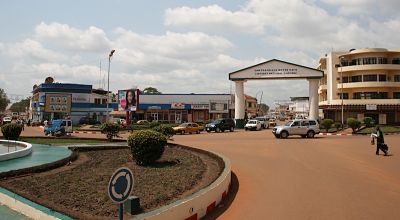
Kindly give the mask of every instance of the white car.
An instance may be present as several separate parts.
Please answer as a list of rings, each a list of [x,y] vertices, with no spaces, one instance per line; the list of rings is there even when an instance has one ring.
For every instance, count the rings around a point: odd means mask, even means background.
[[[269,128],[269,122],[268,124],[269,119],[266,117],[257,117],[254,119],[260,121],[261,125],[262,128],[265,129]]]
[[[257,120],[249,120],[245,126],[246,127],[244,127],[246,131],[249,130],[261,130],[262,128],[261,122]]]
[[[4,117],[2,123],[4,124],[11,123],[12,122],[12,118],[10,117]]]

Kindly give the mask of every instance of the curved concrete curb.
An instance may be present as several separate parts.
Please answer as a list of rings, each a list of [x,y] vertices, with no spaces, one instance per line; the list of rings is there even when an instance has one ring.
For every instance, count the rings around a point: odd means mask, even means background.
[[[25,146],[25,148],[7,153],[0,154],[0,161],[3,161],[17,158],[26,156],[32,153],[32,144],[26,143],[27,142],[16,141],[0,140],[0,143],[7,144],[22,146]]]
[[[216,155],[221,158],[224,162],[225,166],[223,171],[219,177],[212,184],[196,193],[186,198],[177,201],[173,203],[150,212],[138,215],[131,219],[132,220],[144,219],[149,220],[195,220],[199,219],[203,217],[214,209],[221,201],[225,197],[229,191],[231,182],[231,165],[229,159],[213,152],[207,151]]]
[[[332,133],[319,133],[319,135],[326,136],[350,136],[354,135],[350,133],[351,134],[346,134],[338,133],[340,134]]]
[[[38,204],[31,201],[12,192],[0,187],[0,203],[28,217],[33,219],[44,220],[59,220],[57,219],[66,220],[71,220],[73,219],[60,213],[56,212]]]

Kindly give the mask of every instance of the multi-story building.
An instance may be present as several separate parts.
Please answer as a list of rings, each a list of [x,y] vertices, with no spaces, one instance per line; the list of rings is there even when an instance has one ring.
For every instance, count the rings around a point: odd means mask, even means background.
[[[258,108],[257,99],[255,97],[248,95],[245,94],[245,112],[247,117],[250,118],[258,116]]]
[[[391,124],[400,122],[400,49],[394,49],[373,48],[369,49],[352,49],[348,52],[330,52],[320,59],[319,68],[325,72],[324,77],[321,79],[319,89],[319,106],[323,111],[325,118],[330,118],[339,122],[342,120],[342,107],[344,114],[344,123],[349,116],[362,121],[365,117],[370,117],[380,124]]]
[[[48,77],[46,82],[34,87],[32,93],[30,109],[31,114],[30,118],[35,122],[36,121],[41,122],[46,120],[50,121],[54,119],[61,119],[68,118],[72,120],[74,124],[77,124],[81,118],[86,117],[91,118],[97,121],[103,122],[106,120],[107,108],[107,91],[95,89],[93,89],[91,85],[64,83],[54,83],[52,78]],[[111,97],[108,111],[111,112],[111,110],[117,108],[116,100],[111,100]]]

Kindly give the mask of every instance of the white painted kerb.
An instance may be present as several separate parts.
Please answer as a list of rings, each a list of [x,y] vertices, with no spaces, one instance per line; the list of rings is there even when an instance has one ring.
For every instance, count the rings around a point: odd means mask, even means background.
[[[9,144],[13,146],[15,145],[24,146],[25,146],[25,148],[7,153],[0,154],[0,161],[3,161],[17,158],[22,157],[29,155],[32,151],[32,145],[28,143],[19,141],[12,141],[4,140],[0,140],[0,143],[5,144]]]

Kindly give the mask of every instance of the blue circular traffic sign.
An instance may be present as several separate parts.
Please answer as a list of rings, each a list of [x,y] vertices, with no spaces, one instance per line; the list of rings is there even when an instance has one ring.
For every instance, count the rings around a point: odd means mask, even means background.
[[[109,196],[113,202],[118,203],[122,203],[127,200],[130,195],[131,192],[134,184],[134,179],[132,171],[128,168],[124,167],[121,167],[114,172],[110,179],[108,186],[108,192]]]

